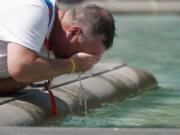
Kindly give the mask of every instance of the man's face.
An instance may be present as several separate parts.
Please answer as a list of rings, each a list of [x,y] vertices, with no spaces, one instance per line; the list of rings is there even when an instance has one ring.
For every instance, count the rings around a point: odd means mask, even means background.
[[[61,29],[60,34],[58,33],[57,35],[61,35],[55,40],[56,42],[52,45],[55,45],[54,52],[56,57],[59,58],[66,58],[70,57],[74,54],[80,52],[97,55],[101,56],[105,51],[106,49],[104,46],[103,42],[105,37],[103,35],[99,35],[94,37],[91,37],[86,40],[85,38],[83,41],[84,42],[79,43],[79,40],[78,40],[81,35],[79,31],[81,31],[81,28],[74,28],[74,26],[69,24],[66,18],[67,14],[67,12],[65,12],[59,11],[59,18],[61,26]],[[75,35],[71,33],[73,32],[72,31],[76,33]],[[67,34],[70,33],[72,34]]]
[[[88,38],[87,42],[85,39],[85,41],[81,43],[75,44],[68,42],[68,44],[62,44],[64,43],[62,39],[61,42],[61,46],[59,46],[57,50],[56,49],[58,56],[57,54],[58,58],[68,58],[75,54],[75,53],[84,52],[84,53],[96,55],[101,56],[106,50],[106,49],[103,43],[104,39],[104,36],[96,36],[98,37],[94,37],[89,40]],[[70,48],[68,47],[66,46],[70,46]]]

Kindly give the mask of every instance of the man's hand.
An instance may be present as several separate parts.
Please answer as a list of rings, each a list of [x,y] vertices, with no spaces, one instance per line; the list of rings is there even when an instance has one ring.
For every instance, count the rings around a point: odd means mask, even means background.
[[[88,70],[93,67],[93,65],[97,63],[100,59],[100,56],[96,55],[89,54],[81,52],[76,54],[75,54],[71,57],[75,60],[76,64],[76,71],[74,72],[84,72]]]

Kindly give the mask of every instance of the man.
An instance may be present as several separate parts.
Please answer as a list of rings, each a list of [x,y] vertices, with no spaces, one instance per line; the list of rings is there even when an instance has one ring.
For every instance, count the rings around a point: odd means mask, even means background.
[[[28,83],[45,80],[62,74],[74,72],[83,72],[89,69],[100,60],[101,55],[109,48],[112,46],[115,30],[113,16],[105,10],[97,6],[93,5],[88,6],[65,11],[55,8],[55,0],[12,0],[6,0],[0,4],[0,93],[14,92],[17,90],[25,88]],[[42,50],[45,38],[48,39],[48,46],[52,51],[55,57],[54,59],[40,56],[40,51]]]

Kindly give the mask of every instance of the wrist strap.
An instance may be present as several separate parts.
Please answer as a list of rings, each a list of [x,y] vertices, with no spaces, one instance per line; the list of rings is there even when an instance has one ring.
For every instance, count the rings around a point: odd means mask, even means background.
[[[69,58],[69,60],[72,64],[72,68],[71,73],[74,73],[76,70],[76,63],[74,59],[73,58]]]

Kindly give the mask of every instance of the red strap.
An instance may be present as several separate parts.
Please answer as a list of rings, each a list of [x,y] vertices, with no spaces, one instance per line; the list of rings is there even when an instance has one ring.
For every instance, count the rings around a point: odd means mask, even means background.
[[[48,92],[50,98],[51,106],[51,115],[54,116],[57,114],[57,110],[55,97],[52,92],[52,91],[49,90],[49,88],[51,84],[52,80],[48,80],[48,85],[46,86],[44,90]],[[46,48],[48,56],[49,58],[49,49],[50,51],[48,40],[45,38],[44,44]]]
[[[52,92],[52,91],[49,90],[49,88],[51,84],[51,80],[48,80],[48,86],[46,86],[44,90],[48,92],[50,98],[51,106],[51,115],[53,116],[57,115],[57,109],[55,97]]]
[[[46,92],[47,90],[50,98],[51,106],[51,115],[54,116],[57,114],[57,110],[55,97],[52,92],[52,91],[49,90],[52,80],[48,80],[48,84],[44,89]],[[49,52],[50,48],[49,47],[48,40],[45,38],[44,44],[46,48],[48,56],[49,58]]]
[[[49,43],[47,39],[45,38],[44,42],[44,46],[45,46],[47,50],[51,50],[49,46]]]
[[[52,92],[53,91],[47,90],[50,98],[51,104],[51,114],[52,116],[56,116],[57,115],[57,111],[56,104],[55,97]]]

